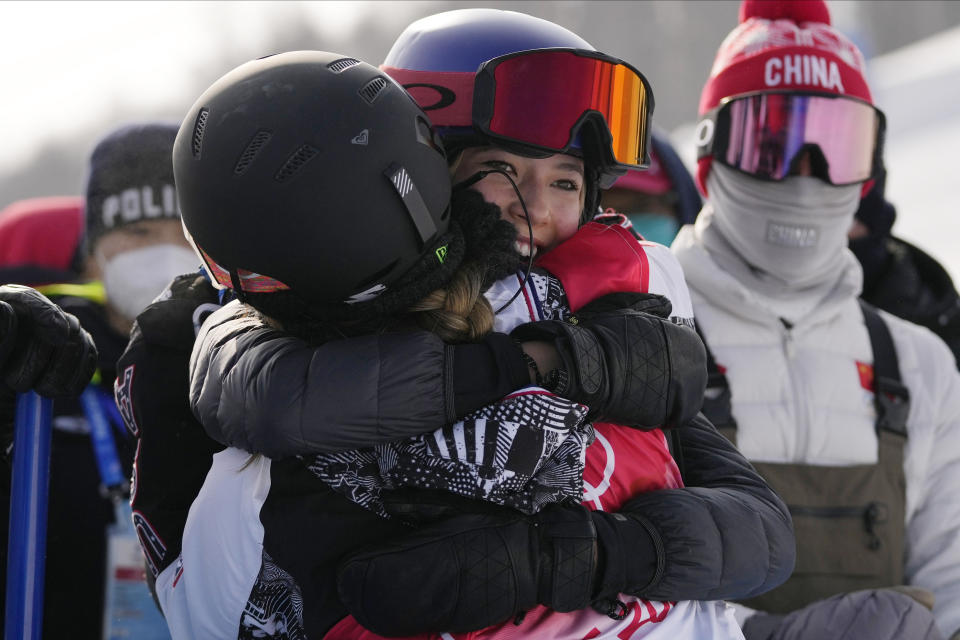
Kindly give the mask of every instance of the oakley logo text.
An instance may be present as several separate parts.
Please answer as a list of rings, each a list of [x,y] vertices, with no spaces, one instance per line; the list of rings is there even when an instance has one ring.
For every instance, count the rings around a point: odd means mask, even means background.
[[[772,57],[766,61],[764,71],[764,79],[766,86],[773,87],[782,85],[806,85],[845,92],[837,63],[819,56],[795,54],[779,57]]]
[[[411,95],[424,111],[436,110],[445,108],[453,104],[456,100],[456,94],[451,90],[445,87],[438,85],[422,83],[411,83],[403,86]],[[415,91],[421,88],[431,90],[437,93],[436,101],[431,104],[428,103],[429,96],[423,91]]]

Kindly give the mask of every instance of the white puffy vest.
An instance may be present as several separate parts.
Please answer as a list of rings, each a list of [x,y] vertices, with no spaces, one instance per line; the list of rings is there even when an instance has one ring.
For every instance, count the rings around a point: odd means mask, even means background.
[[[738,424],[738,446],[749,460],[772,462],[806,462],[824,465],[847,465],[877,462],[874,401],[867,377],[872,370],[873,354],[857,300],[862,280],[859,266],[852,258],[833,290],[806,315],[789,327],[780,320],[776,301],[755,295],[717,265],[701,244],[692,225],[683,228],[671,248],[684,268],[697,321],[720,367],[724,368],[732,393],[732,412]],[[904,465],[906,480],[907,582],[932,590],[938,599],[934,612],[945,636],[960,628],[960,377],[953,356],[944,343],[929,330],[883,313],[896,347],[902,379],[911,397]]]

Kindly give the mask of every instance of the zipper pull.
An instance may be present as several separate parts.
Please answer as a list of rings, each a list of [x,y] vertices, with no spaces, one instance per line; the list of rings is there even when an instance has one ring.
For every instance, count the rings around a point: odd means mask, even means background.
[[[792,359],[795,354],[794,342],[792,332],[792,324],[783,318],[780,318],[783,330],[782,333],[784,351],[788,359]]]

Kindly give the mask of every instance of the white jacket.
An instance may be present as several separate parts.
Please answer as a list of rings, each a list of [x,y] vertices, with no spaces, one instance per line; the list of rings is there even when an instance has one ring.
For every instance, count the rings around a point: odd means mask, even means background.
[[[697,321],[719,366],[725,367],[732,394],[732,411],[738,425],[738,444],[743,454],[752,461],[847,465],[877,462],[874,399],[861,380],[859,363],[873,365],[873,355],[858,301],[863,272],[851,254],[833,289],[808,313],[788,328],[780,319],[784,303],[758,296],[721,268],[702,245],[696,227],[687,225],[671,245],[686,275]],[[960,627],[960,378],[953,355],[944,343],[929,330],[882,312],[895,344],[903,382],[909,390],[911,399],[904,462],[906,482],[906,576],[907,582],[930,590],[936,595],[935,618],[947,637]]]

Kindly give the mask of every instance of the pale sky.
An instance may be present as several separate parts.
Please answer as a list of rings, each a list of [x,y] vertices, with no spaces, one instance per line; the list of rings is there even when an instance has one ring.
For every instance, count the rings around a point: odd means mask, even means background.
[[[234,41],[255,46],[269,36],[272,23],[301,4],[323,29],[348,30],[369,6],[358,2],[82,2],[0,2],[0,7],[0,76],[2,87],[0,173],[23,160],[40,141],[99,125],[103,114],[116,110],[135,112],[167,106],[176,114],[190,106],[170,104],[172,97],[184,94],[194,73],[209,75],[208,61]]]
[[[315,27],[329,33],[347,33],[366,12],[402,12],[409,2],[104,2],[0,2],[0,137],[0,173],[26,161],[44,141],[102,127],[104,114],[139,113],[159,116],[158,109],[177,118],[191,105],[182,98],[198,85],[205,86],[226,70],[211,69],[210,60],[236,49],[239,42],[249,51],[264,45],[285,15],[303,8]],[[960,138],[960,27],[869,62],[870,80],[878,106],[888,113],[889,123],[887,162],[889,170],[887,197],[898,206],[899,216],[895,231],[933,253],[960,280],[960,215],[956,215],[957,202],[955,158]],[[839,23],[847,5],[831,2]],[[677,137],[678,151],[686,154],[685,141]]]

